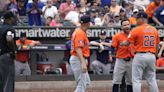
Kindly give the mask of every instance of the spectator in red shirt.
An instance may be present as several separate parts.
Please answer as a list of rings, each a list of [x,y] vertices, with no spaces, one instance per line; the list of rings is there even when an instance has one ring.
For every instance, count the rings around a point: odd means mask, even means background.
[[[28,61],[30,59],[29,54],[30,50],[29,52],[30,47],[32,47],[36,45],[38,45],[41,43],[38,41],[30,40],[26,38],[26,33],[22,32],[19,39],[16,41],[16,44],[18,48],[18,51],[16,55],[15,66],[15,70],[16,76],[25,75],[31,75],[31,71],[29,66]]]

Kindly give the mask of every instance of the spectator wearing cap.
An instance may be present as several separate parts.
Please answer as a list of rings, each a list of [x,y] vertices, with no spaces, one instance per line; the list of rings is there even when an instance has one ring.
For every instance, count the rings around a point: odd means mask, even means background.
[[[103,74],[110,74],[111,66],[112,58],[110,54],[109,53],[109,49],[111,46],[111,41],[107,39],[106,38],[106,33],[105,31],[101,31],[99,35],[100,39],[99,39],[95,41],[91,41],[90,44],[90,45],[95,46],[97,46],[99,49],[96,50],[96,60],[94,60],[91,64],[91,69],[93,70],[94,74],[102,75]]]
[[[114,17],[114,22],[113,26],[121,26],[121,22],[119,14],[115,14]]]
[[[154,13],[155,11],[158,7],[160,3],[160,0],[154,0],[154,1],[150,3],[146,9],[146,12],[148,16],[148,23],[150,24],[154,24],[155,26],[154,17]]]
[[[157,25],[162,26],[164,25],[164,0],[160,0],[160,5],[155,11],[154,16],[154,20]]]
[[[86,92],[87,87],[90,83],[90,78],[88,72],[87,66],[88,64],[88,59],[86,59],[90,57],[89,40],[87,36],[86,30],[87,32],[87,30],[90,26],[90,16],[86,15],[85,15],[80,18],[80,20],[81,26],[79,28],[75,29],[75,30],[72,35],[72,40],[71,38],[72,43],[71,43],[72,45],[70,61],[70,63],[74,76],[76,83],[76,88],[74,92]]]
[[[33,2],[28,2],[26,7],[28,16],[28,25],[31,26],[39,26],[43,25],[42,18],[41,20],[42,9],[44,5],[43,3],[38,0],[33,0]]]
[[[56,7],[51,4],[53,4],[52,0],[47,0],[47,1],[46,5],[42,8],[43,15],[46,20],[48,18],[46,17],[50,17],[54,18],[55,15],[58,14],[58,11]]]
[[[66,0],[66,2],[62,3],[61,4],[59,10],[60,13],[63,19],[64,19],[67,14],[71,11],[75,10],[76,6],[76,4],[71,1],[73,0]]]
[[[29,53],[31,51],[29,51],[31,47],[38,45],[40,45],[40,41],[36,41],[27,39],[26,34],[25,32],[21,32],[20,34],[20,38],[16,41],[16,46],[17,44],[18,50],[16,55],[15,66],[15,72],[16,76],[25,76],[29,75],[27,76],[31,75],[31,70],[29,64],[29,62],[28,62],[30,58]]]
[[[121,8],[120,13],[120,20],[124,20],[127,19],[127,16],[124,8]]]
[[[138,9],[134,9],[133,12],[133,14],[129,19],[131,25],[134,26],[137,24],[136,19],[137,15],[139,11]]]
[[[122,7],[118,5],[116,1],[117,0],[111,0],[110,12],[113,14],[119,14],[121,8]]]
[[[97,10],[93,8],[90,10],[91,23],[94,25],[95,24],[94,21],[97,16]]]

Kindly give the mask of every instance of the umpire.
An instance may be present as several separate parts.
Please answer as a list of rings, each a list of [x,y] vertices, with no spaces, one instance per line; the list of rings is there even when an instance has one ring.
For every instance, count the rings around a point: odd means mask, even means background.
[[[14,16],[12,12],[6,12],[4,15],[4,22],[0,29],[0,92],[14,92],[15,73],[14,70],[15,72],[14,65],[14,60],[16,47],[15,40],[15,35],[14,28],[11,26],[13,25],[15,21]]]

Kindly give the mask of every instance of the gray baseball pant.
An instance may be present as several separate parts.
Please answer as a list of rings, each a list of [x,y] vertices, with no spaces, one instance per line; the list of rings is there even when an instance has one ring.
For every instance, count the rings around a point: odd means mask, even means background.
[[[111,66],[111,64],[110,63],[106,64],[104,64],[97,60],[96,60],[91,63],[91,67],[94,72],[95,73],[101,75],[101,71],[102,73],[103,74],[105,75],[110,74]]]
[[[125,59],[117,58],[116,61],[114,69],[113,80],[113,84],[121,84],[123,76],[125,75],[126,84],[128,85],[132,85],[132,76],[131,71],[132,73],[131,69],[132,71],[132,60],[128,61],[123,60]]]
[[[28,63],[28,61],[24,62],[24,63],[20,61],[15,60],[15,70],[16,76],[27,76],[31,75],[31,71],[30,67]]]
[[[151,92],[159,92],[156,80],[156,67],[155,69],[156,58],[154,54],[150,53],[137,53],[134,58],[133,60],[132,67],[132,76],[133,88],[133,92],[141,92],[141,84],[143,73],[145,76],[145,78],[148,84],[150,91]]]
[[[76,56],[71,56],[70,58],[70,62],[71,66],[74,76],[76,83],[77,83],[76,88],[74,92],[85,92],[87,87],[90,83],[90,78],[88,72],[84,73],[83,74],[82,69],[80,61],[78,57]],[[86,61],[87,63],[87,58]]]

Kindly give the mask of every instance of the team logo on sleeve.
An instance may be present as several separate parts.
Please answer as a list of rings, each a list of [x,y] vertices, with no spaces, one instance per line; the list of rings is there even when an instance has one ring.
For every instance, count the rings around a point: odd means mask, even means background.
[[[78,42],[79,44],[83,44],[83,40],[79,40]]]

